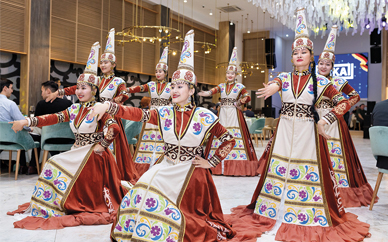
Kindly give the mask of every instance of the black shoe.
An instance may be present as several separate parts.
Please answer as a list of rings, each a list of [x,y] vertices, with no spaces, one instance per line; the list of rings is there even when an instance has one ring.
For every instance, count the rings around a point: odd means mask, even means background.
[[[24,166],[21,166],[19,169],[19,174],[26,174],[28,170],[28,167]]]
[[[28,168],[27,175],[36,174],[37,174],[37,170],[36,167],[30,166]]]

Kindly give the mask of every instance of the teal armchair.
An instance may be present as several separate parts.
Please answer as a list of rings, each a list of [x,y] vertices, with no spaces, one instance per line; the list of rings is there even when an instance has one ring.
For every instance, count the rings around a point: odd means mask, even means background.
[[[35,142],[31,136],[26,130],[22,130],[16,133],[12,129],[12,124],[5,122],[0,122],[0,150],[9,151],[9,173],[11,173],[12,151],[17,151],[16,167],[15,174],[15,180],[17,180],[19,167],[20,158],[21,150],[27,151],[33,149],[35,154],[36,162],[36,167],[39,174],[39,161],[38,156],[37,149],[40,145],[40,142]]]
[[[377,159],[377,156],[384,156],[388,157],[388,127],[382,126],[374,126],[369,128],[369,133],[372,152],[372,153]],[[384,174],[388,174],[388,170],[386,169],[379,168],[378,171],[379,171],[378,176],[375,187],[371,203],[369,209],[372,210],[373,208],[374,202],[377,195],[382,178]]]
[[[49,151],[66,151],[70,150],[74,143],[70,144],[68,143],[69,139],[71,139],[75,140],[75,138],[74,134],[71,129],[68,122],[63,122],[65,123],[59,123],[54,125],[46,126],[42,127],[41,144],[41,148],[43,151],[43,156],[41,165],[43,170],[44,166],[48,156]],[[55,144],[51,143],[48,142],[49,139],[66,139],[67,142],[61,143],[56,142]]]

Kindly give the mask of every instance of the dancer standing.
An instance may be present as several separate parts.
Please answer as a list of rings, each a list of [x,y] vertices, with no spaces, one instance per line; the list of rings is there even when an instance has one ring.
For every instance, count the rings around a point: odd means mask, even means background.
[[[164,143],[158,126],[148,123],[144,123],[142,130],[139,136],[139,139],[134,156],[135,165],[140,175],[141,175],[150,168],[149,167],[163,159],[163,152],[164,154],[163,145]],[[167,79],[168,77],[168,47],[165,47],[161,56],[159,62],[156,66],[155,73],[157,82],[152,81],[146,84],[139,86],[130,87],[128,91],[130,93],[149,92],[151,99],[151,109],[156,109],[160,107],[169,105],[171,101],[170,98],[171,86]]]
[[[235,141],[229,132],[218,122],[218,118],[209,110],[195,106],[193,97],[189,100],[195,91],[196,79],[194,72],[194,31],[190,30],[186,35],[178,70],[174,72],[171,85],[171,91],[173,106],[166,106],[160,107],[156,110],[143,110],[138,108],[126,107],[111,103],[94,108],[96,113],[108,112],[127,119],[152,123],[159,126],[165,144],[164,159],[144,173],[132,190],[123,198],[119,211],[116,222],[112,228],[111,238],[116,241],[165,241],[169,242],[184,241],[218,241],[233,237],[235,233],[229,225],[224,222],[221,206],[213,180],[208,168],[213,167],[220,163],[233,148]],[[203,150],[202,145],[208,134],[217,136],[222,143],[212,157],[207,160],[200,157]]]
[[[221,106],[219,116],[221,124],[226,127],[236,140],[236,145],[230,153],[228,157],[223,161],[221,165],[212,169],[212,173],[216,175],[245,176],[256,176],[259,164],[245,119],[240,107],[249,102],[251,99],[243,84],[236,82],[237,66],[237,47],[234,47],[226,73],[226,83],[223,83],[214,88],[209,91],[203,91],[197,94],[203,96],[211,96],[217,93],[221,93]],[[214,140],[212,136],[208,142],[205,153],[205,157],[211,157],[220,145],[220,141]]]
[[[237,239],[250,238],[252,242],[263,233],[276,234],[275,241],[362,241],[368,234],[369,224],[358,221],[356,215],[344,212],[341,197],[332,167],[325,137],[329,138],[324,131],[324,126],[334,122],[350,108],[348,101],[333,87],[328,79],[315,73],[315,65],[313,57],[313,43],[309,38],[304,9],[298,9],[296,21],[295,40],[292,46],[292,58],[295,69],[294,73],[282,73],[268,85],[264,84],[265,88],[258,90],[259,97],[268,97],[279,91],[281,92],[282,106],[279,124],[275,132],[270,154],[265,166],[265,171],[262,175],[252,198],[250,205],[237,207],[233,211],[230,220],[237,233]],[[321,100],[324,95],[333,102],[333,109],[319,120],[315,107]],[[311,73],[309,69],[310,62],[312,66]]]
[[[103,76],[97,84],[100,91],[100,97],[102,101],[109,101],[117,103],[124,103],[129,97],[128,92],[127,94],[125,81],[121,78],[115,76],[114,69],[116,67],[115,44],[115,30],[113,27],[109,32],[109,33],[104,53],[101,55],[100,66]],[[121,180],[130,181],[133,185],[140,176],[136,170],[134,165],[127,140],[122,123],[121,119],[114,117],[116,122],[120,126],[120,131],[116,138],[109,147],[117,162],[117,165],[121,173]],[[62,89],[58,89],[58,91],[52,94],[46,101],[54,100],[57,96],[68,95],[74,95],[78,85],[76,85]]]
[[[83,225],[108,224],[113,221],[120,202],[125,193],[121,186],[120,172],[117,167],[115,160],[108,147],[121,130],[115,120],[108,114],[102,115],[99,119],[91,117],[89,107],[97,106],[98,96],[98,88],[97,65],[99,44],[97,41],[92,47],[91,52],[84,73],[80,75],[77,81],[77,88],[75,92],[80,102],[59,113],[40,116],[14,122],[13,128],[15,132],[20,131],[25,124],[31,127],[39,127],[51,125],[63,122],[68,122],[77,140],[71,150],[51,157],[44,166],[36,184],[30,202],[19,207],[19,209],[8,214],[23,213],[30,216],[14,223],[15,228],[38,229],[59,229],[65,227]],[[107,129],[106,135],[102,132],[104,125]]]
[[[343,117],[339,117],[333,124],[325,127],[325,131],[331,138],[327,140],[328,148],[332,165],[341,195],[344,207],[355,207],[366,206],[370,204],[372,199],[373,190],[368,182],[364,173],[350,134],[347,123]],[[319,74],[327,77],[332,83],[338,92],[342,92],[349,96],[349,103],[352,107],[360,100],[360,96],[346,80],[338,77],[331,77],[330,74],[334,66],[335,56],[334,54],[336,42],[337,26],[333,26],[329,35],[323,51],[320,56],[318,62],[318,70]],[[331,111],[334,107],[332,102],[327,97],[323,97],[317,108],[318,114],[322,117]]]

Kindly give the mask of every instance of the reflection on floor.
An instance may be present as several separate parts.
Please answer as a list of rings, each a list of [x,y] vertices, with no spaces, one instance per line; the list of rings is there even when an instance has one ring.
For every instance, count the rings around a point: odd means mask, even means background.
[[[37,179],[37,175],[20,175],[17,181],[14,180],[13,172],[11,175],[1,173],[0,178],[0,241],[18,241],[61,242],[96,241],[109,242],[110,225],[72,227],[59,230],[49,231],[40,230],[32,231],[21,229],[14,229],[12,224],[16,219],[11,216],[7,216],[6,212],[16,209],[18,205],[29,201],[31,193]],[[240,205],[248,204],[259,179],[259,177],[232,177],[214,176],[214,180],[216,184],[224,213],[230,213],[230,208]],[[384,175],[378,195],[380,198],[379,202],[374,206],[373,211],[369,211],[368,207],[345,209],[349,212],[357,214],[360,220],[369,223],[371,226],[370,232],[372,237],[364,241],[387,241],[386,229],[388,225],[388,175]],[[370,142],[368,139],[363,139],[360,133],[356,132],[352,134],[355,145],[366,175],[370,184],[374,188],[377,176],[377,169],[375,166],[375,160],[371,153]],[[257,241],[275,241],[273,236],[264,235]],[[264,150],[259,142],[259,147],[255,149],[259,158]]]

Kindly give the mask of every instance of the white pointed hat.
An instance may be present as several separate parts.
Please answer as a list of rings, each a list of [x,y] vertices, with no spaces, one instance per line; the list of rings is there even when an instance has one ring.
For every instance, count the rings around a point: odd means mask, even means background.
[[[101,55],[101,61],[107,60],[115,63],[116,62],[115,49],[115,28],[113,28],[109,31],[108,36],[108,38],[106,44],[105,51],[104,49],[104,54]]]
[[[229,64],[227,68],[227,71],[232,71],[237,72],[237,47],[234,47],[233,50],[232,54],[230,58]]]
[[[99,85],[99,80],[97,76],[98,58],[100,45],[99,42],[95,42],[92,46],[87,62],[84,72],[84,73],[79,76],[77,80],[77,83],[88,83],[97,86]]]
[[[167,47],[165,47],[158,63],[156,66],[156,70],[160,69],[166,71],[167,73],[168,69],[168,54],[169,48]]]
[[[336,42],[336,38],[338,27],[335,25],[333,25],[331,29],[331,31],[329,35],[323,51],[320,56],[318,62],[323,59],[326,59],[332,61],[333,65],[335,61],[335,56],[334,54]]]
[[[196,77],[194,73],[194,30],[189,30],[186,34],[178,66],[178,68],[173,74],[172,78],[172,82],[185,82],[194,85],[196,85]]]
[[[292,45],[292,51],[297,48],[301,48],[303,47],[313,51],[313,43],[309,38],[309,31],[307,25],[305,10],[304,8],[299,8],[297,9],[296,20],[295,35],[295,39]]]

